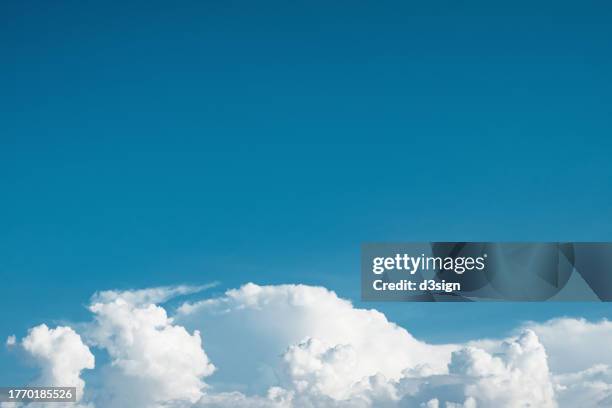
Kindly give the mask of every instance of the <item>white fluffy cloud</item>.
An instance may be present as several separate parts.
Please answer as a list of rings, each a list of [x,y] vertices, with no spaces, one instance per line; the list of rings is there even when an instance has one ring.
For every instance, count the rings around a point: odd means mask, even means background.
[[[82,341],[80,336],[71,328],[62,326],[52,329],[43,324],[30,329],[28,334],[21,342],[23,349],[33,357],[41,368],[41,376],[36,383],[47,386],[76,387],[78,401],[82,397],[85,384],[80,373],[85,369],[93,369],[95,364],[94,357],[87,346]]]
[[[148,291],[128,292],[104,292],[95,296],[89,309],[94,315],[94,323],[90,324],[86,331],[88,339],[96,346],[107,351],[111,361],[104,374],[105,393],[98,398],[101,404],[114,407],[156,407],[172,402],[179,404],[196,402],[202,395],[202,390],[205,385],[202,379],[212,373],[214,369],[202,347],[200,334],[197,330],[191,334],[183,327],[173,324],[172,319],[168,317],[165,309],[150,302],[155,300],[166,299],[178,291],[157,289]],[[178,293],[186,293],[191,291],[179,288]]]
[[[560,318],[541,323],[530,323],[525,326],[534,331],[537,335],[549,354],[551,370],[556,373],[570,373],[585,370],[594,366],[604,364],[612,366],[612,321],[605,320],[597,322],[590,322],[583,319]]]
[[[557,402],[560,407],[612,407],[612,335],[612,322],[608,320],[594,322],[583,319],[569,318],[557,318],[542,323],[530,322],[525,324],[520,330],[532,330],[537,336],[548,356],[548,364],[553,377],[553,381]],[[470,343],[494,353],[498,353],[502,342],[495,340],[479,340]]]
[[[227,293],[225,297],[185,305],[179,309],[177,320],[205,331],[207,326],[217,333],[232,332],[232,341],[243,343],[241,339],[248,338],[257,345],[258,360],[239,369],[250,377],[260,372],[274,372],[276,376],[271,377],[295,406],[359,406],[402,405],[417,406],[424,402],[434,404],[439,401],[431,395],[442,394],[444,404],[465,406],[518,407],[528,402],[544,407],[555,407],[553,385],[544,348],[533,331],[527,331],[517,339],[498,343],[500,355],[492,355],[481,349],[456,345],[429,345],[419,341],[376,311],[358,309],[326,289],[297,285],[290,285],[262,287],[250,284]],[[237,354],[227,355],[227,350],[237,350],[233,343],[228,349],[211,350],[211,357],[222,367]],[[228,372],[228,378],[236,378],[238,374]],[[278,352],[286,349],[279,362]],[[247,353],[237,353],[241,357]]]
[[[608,407],[612,406],[612,367],[601,364],[576,373],[564,374],[556,376],[558,399],[562,407]]]
[[[457,346],[432,346],[417,340],[404,329],[389,321],[379,311],[354,308],[349,301],[339,298],[332,292],[324,288],[301,285],[262,286],[247,284],[239,289],[228,291],[225,297],[184,305],[179,309],[176,320],[187,327],[201,330],[207,342],[207,350],[215,363],[219,365],[219,381],[227,384],[238,380],[249,385],[245,391],[262,393],[279,380],[295,381],[295,362],[300,350],[297,345],[311,338],[308,353],[314,353],[315,343],[334,349],[323,356],[313,357],[327,359],[323,370],[331,374],[337,370],[343,371],[342,380],[348,383],[354,383],[372,376],[380,374],[391,380],[400,380],[405,370],[425,370],[431,373],[445,373],[450,356]],[[340,390],[333,390],[331,386],[319,384],[314,387],[331,398],[341,395]],[[288,364],[294,375],[287,378],[283,366]],[[325,374],[321,372],[315,375],[324,382]],[[286,353],[284,359],[278,359],[282,353]]]
[[[451,375],[458,375],[463,377],[465,396],[482,406],[501,407],[516,407],[535,406],[543,408],[551,408],[556,406],[553,387],[552,378],[548,368],[546,353],[536,334],[530,329],[521,334],[518,339],[503,343],[503,352],[497,355],[492,355],[482,349],[468,347],[454,353],[449,369]]]
[[[558,319],[542,323],[529,323],[518,329],[516,336],[498,340],[479,340],[465,344],[431,345],[419,340],[375,310],[359,309],[325,288],[300,285],[261,286],[249,284],[218,297],[184,304],[171,316],[161,304],[174,296],[193,293],[203,289],[182,286],[131,291],[106,291],[94,295],[89,309],[93,315],[92,322],[78,326],[87,344],[106,355],[107,363],[99,364],[88,387],[87,401],[99,408],[136,406],[146,408],[218,407],[285,408],[320,407],[423,407],[430,408],[545,407],[598,407],[612,404],[612,352],[608,346],[612,337],[612,323],[605,321],[596,323],[573,319]],[[41,362],[43,376],[58,383],[70,380],[82,389],[81,369],[93,367],[93,357],[74,330],[64,327],[51,330],[39,325],[22,341],[23,347]],[[53,360],[54,355],[65,355],[64,359]]]
[[[548,352],[551,370],[555,373],[555,379],[559,404],[563,407],[612,407],[612,322],[607,320],[595,322],[590,322],[584,319],[560,318],[541,323],[530,323],[526,326],[535,331]]]

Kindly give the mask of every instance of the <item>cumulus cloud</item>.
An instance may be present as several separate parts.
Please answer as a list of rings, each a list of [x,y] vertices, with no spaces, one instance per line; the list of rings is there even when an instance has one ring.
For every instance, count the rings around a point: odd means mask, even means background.
[[[542,323],[529,323],[525,326],[535,332],[546,349],[550,357],[550,366],[552,371],[558,373],[568,373],[582,371],[597,365],[604,364],[612,366],[612,349],[610,345],[612,341],[612,321],[604,320],[596,322],[590,322],[584,319],[564,318],[558,318]]]
[[[551,375],[548,368],[546,352],[535,333],[530,329],[521,334],[517,340],[503,343],[503,352],[498,355],[492,355],[481,349],[473,347],[468,347],[454,353],[449,369],[451,375],[463,376],[462,381],[465,385],[465,396],[475,401],[478,405],[496,407],[516,407],[535,406],[544,408],[556,406]]]
[[[313,338],[310,338],[301,343],[290,347],[283,355],[284,369],[288,385],[287,389],[276,388],[277,395],[287,395],[289,400],[295,399],[298,406],[310,405],[315,406],[370,406],[375,402],[379,405],[386,403],[391,403],[399,399],[394,381],[379,373],[371,375],[360,376],[355,370],[359,360],[355,350],[352,345],[336,345],[332,346]]]
[[[508,339],[477,340],[466,344],[431,345],[419,340],[375,310],[360,309],[325,288],[300,285],[263,286],[248,284],[217,297],[184,304],[171,314],[162,303],[173,297],[197,292],[203,288],[179,286],[130,291],[107,291],[94,294],[89,309],[93,316],[92,322],[76,326],[89,346],[100,351],[108,362],[99,364],[88,385],[87,401],[99,408],[115,407],[172,408],[195,407],[305,408],[312,407],[402,407],[449,408],[526,407],[599,407],[612,404],[612,358],[608,345],[612,336],[610,321],[592,322],[576,319],[558,319],[542,323],[527,323]],[[22,342],[23,348],[38,360],[45,380],[53,381],[69,379],[83,390],[82,369],[93,368],[93,357],[79,335],[67,326],[49,330],[45,325],[34,328]],[[66,358],[54,360],[55,350]]]
[[[612,369],[609,365],[600,364],[576,373],[566,374],[559,375],[555,377],[557,384],[557,390],[560,406],[565,407],[608,407],[612,406]]]
[[[612,407],[612,322],[607,320],[591,322],[584,319],[558,318],[542,323],[529,323],[525,326],[536,332],[550,357],[549,362],[556,383],[558,400],[561,407]]]
[[[89,309],[94,315],[94,322],[86,327],[87,339],[94,345],[107,351],[112,363],[103,372],[105,392],[99,397],[99,402],[105,406],[120,407],[156,407],[172,402],[177,404],[194,403],[201,397],[204,386],[203,378],[211,374],[215,368],[210,362],[203,348],[199,331],[189,332],[183,327],[173,324],[173,320],[167,316],[166,309],[151,302],[165,300],[176,294],[192,293],[191,289],[181,287],[129,292],[105,292],[95,295]]]
[[[610,344],[612,340],[612,322],[608,320],[590,321],[580,318],[570,318],[562,317],[543,322],[528,322],[518,330],[530,330],[534,332],[548,355],[548,364],[553,377],[556,398],[560,407],[598,407],[612,406],[612,379],[610,372],[612,365],[612,348]],[[487,339],[474,341],[469,344],[488,350],[493,353],[499,352],[502,341]]]
[[[90,350],[82,341],[80,336],[70,327],[60,326],[51,330],[47,325],[43,324],[30,329],[28,334],[21,342],[22,348],[36,360],[41,369],[41,376],[37,382],[41,386],[76,387],[78,401],[82,397],[85,384],[81,376],[81,372],[86,369],[93,369],[95,364],[94,357]]]
[[[358,309],[326,288],[296,285],[260,286],[248,283],[239,289],[229,291],[222,297],[183,305],[178,311],[176,320],[187,327],[201,330],[207,340],[207,349],[212,359],[224,370],[216,377],[222,387],[237,380],[248,385],[243,391],[262,393],[279,380],[279,373],[286,373],[281,364],[287,364],[288,356],[297,354],[299,348],[290,348],[312,338],[309,352],[313,352],[314,344],[322,344],[333,349],[326,357],[334,356],[336,360],[326,364],[332,364],[335,369],[344,370],[343,381],[354,383],[378,374],[395,381],[401,379],[405,370],[426,370],[432,373],[446,373],[451,353],[458,347],[451,345],[433,346],[417,340],[406,330],[389,321],[383,314],[375,310]],[[321,385],[317,388],[324,394],[332,398],[340,394],[329,387]],[[291,382],[295,379],[282,376],[281,379]],[[288,349],[283,361],[278,357]],[[317,374],[321,381],[325,378],[323,374]]]

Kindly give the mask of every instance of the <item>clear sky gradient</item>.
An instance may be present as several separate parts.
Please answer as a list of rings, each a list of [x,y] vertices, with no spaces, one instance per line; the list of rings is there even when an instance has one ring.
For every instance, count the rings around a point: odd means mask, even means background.
[[[426,2],[291,2],[213,1],[159,2],[5,1],[0,6],[0,240],[0,337],[25,334],[28,327],[45,322],[77,321],[88,317],[84,306],[93,292],[104,289],[221,282],[208,296],[251,281],[261,284],[300,283],[323,285],[359,304],[359,244],[364,241],[519,240],[612,241],[612,7],[609,2]],[[608,304],[503,304],[371,304],[421,338],[436,342],[503,335],[520,321],[566,315],[599,318],[612,316]],[[26,381],[14,354],[1,350],[0,383]]]

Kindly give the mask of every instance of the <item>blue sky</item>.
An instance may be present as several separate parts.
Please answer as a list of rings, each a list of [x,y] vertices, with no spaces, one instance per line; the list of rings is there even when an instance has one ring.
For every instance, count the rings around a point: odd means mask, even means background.
[[[0,106],[2,113],[0,136],[0,277],[0,337],[24,334],[27,328],[45,321],[73,321],[88,317],[84,306],[92,292],[103,289],[220,282],[210,295],[246,282],[322,284],[359,304],[359,244],[364,241],[523,240],[612,241],[612,162],[611,6],[605,2],[559,3],[510,2],[494,6],[487,2],[434,2],[422,7],[405,2],[184,2],[179,6],[166,3],[4,2],[0,10]],[[504,333],[520,321],[566,315],[599,318],[612,316],[609,304],[511,304],[488,305],[370,304],[427,341],[455,341]],[[22,381],[16,356],[0,350],[0,382]]]

